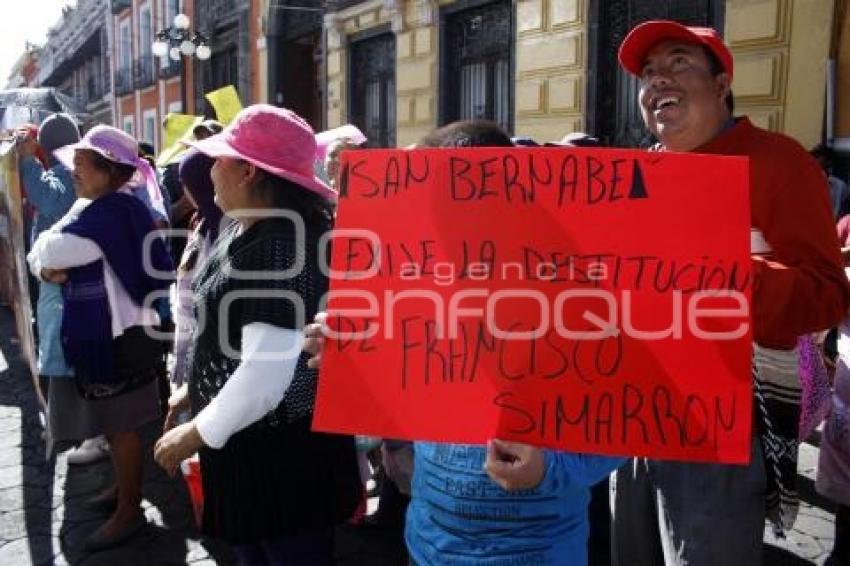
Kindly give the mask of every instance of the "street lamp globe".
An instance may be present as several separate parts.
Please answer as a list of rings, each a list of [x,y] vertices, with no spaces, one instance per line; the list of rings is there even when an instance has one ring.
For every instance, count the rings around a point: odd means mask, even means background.
[[[209,59],[211,55],[211,51],[210,47],[204,44],[200,44],[197,48],[195,53],[198,59],[203,61]]]
[[[176,61],[180,61],[181,57],[181,53],[179,47],[172,47],[169,52],[169,55],[172,60]]]
[[[183,55],[188,57],[192,56],[195,52],[195,45],[192,41],[188,40],[183,40],[179,47],[180,51]]]
[[[180,13],[175,16],[173,22],[174,27],[180,30],[184,30],[188,29],[190,25],[190,21],[189,17],[185,14]]]
[[[160,58],[168,56],[169,48],[168,44],[164,41],[158,40],[152,43],[152,52],[155,56]]]

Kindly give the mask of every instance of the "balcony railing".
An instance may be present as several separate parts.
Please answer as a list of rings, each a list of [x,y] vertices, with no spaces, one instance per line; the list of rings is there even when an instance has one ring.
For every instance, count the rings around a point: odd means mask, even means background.
[[[132,7],[132,0],[111,0],[111,10],[113,14],[117,14],[128,8]]]
[[[153,85],[156,79],[156,76],[154,64],[154,59],[152,55],[146,55],[139,58],[136,62],[134,68],[134,83],[136,89],[141,89]]]
[[[132,78],[132,70],[128,67],[123,68],[119,68],[116,73],[115,78],[115,94],[118,96],[126,95],[134,90],[134,86]]]
[[[169,78],[175,76],[179,74],[181,70],[181,65],[179,61],[175,61],[168,58],[168,65],[164,67],[158,65],[159,74],[160,78]]]
[[[86,91],[87,102],[94,102],[100,100],[108,90],[108,85],[102,78],[94,77],[90,77],[87,82]]]

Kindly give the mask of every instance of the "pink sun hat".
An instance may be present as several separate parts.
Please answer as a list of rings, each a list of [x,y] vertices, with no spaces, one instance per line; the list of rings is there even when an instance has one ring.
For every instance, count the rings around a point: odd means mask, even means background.
[[[336,201],[337,193],[314,174],[313,165],[316,153],[316,142],[313,130],[300,116],[290,110],[266,104],[256,104],[244,108],[222,132],[200,141],[188,141],[184,143],[213,158],[225,157],[244,160],[267,172],[292,182],[331,201]]]
[[[139,149],[137,140],[123,131],[108,125],[96,125],[85,134],[79,142],[61,147],[53,152],[57,160],[70,170],[74,171],[74,154],[76,150],[90,150],[96,152],[106,159],[113,162],[134,167],[142,174],[150,200],[151,206],[166,217],[162,195],[158,183],[156,173],[148,162],[139,156]]]
[[[339,139],[349,139],[353,143],[357,145],[361,145],[367,141],[367,137],[362,131],[352,124],[345,124],[345,125],[318,133],[315,136],[317,147],[316,160],[322,162],[325,160],[329,146],[335,141]]]
[[[138,167],[142,160],[138,155],[138,143],[132,136],[114,127],[105,125],[97,125],[87,132],[79,142],[64,146],[54,151],[54,156],[70,170],[74,169],[73,160],[76,149],[85,149],[95,151],[108,160],[117,163]]]

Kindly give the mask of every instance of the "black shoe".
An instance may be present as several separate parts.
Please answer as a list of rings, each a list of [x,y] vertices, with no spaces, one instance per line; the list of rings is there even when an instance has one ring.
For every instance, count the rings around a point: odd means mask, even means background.
[[[105,535],[100,528],[93,533],[84,543],[85,550],[92,553],[106,550],[120,546],[134,536],[145,527],[148,525],[144,515],[140,514],[135,520],[130,523],[123,529],[112,535]]]

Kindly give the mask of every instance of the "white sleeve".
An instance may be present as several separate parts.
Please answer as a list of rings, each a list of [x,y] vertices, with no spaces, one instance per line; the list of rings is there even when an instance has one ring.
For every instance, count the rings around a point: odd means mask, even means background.
[[[42,269],[64,269],[86,265],[103,257],[102,249],[92,240],[68,233],[46,231],[37,238],[27,258],[34,275],[38,276]]]
[[[232,435],[257,421],[279,405],[292,381],[304,339],[303,332],[257,322],[242,327],[242,361],[211,403],[196,416],[194,421],[201,438],[207,446],[217,449],[222,447]]]

